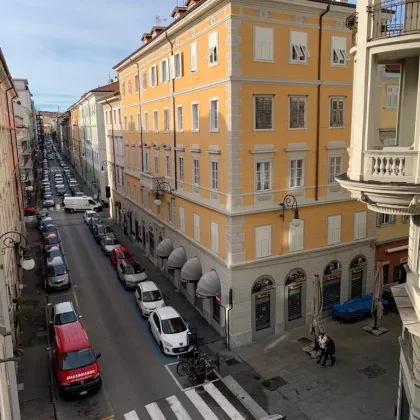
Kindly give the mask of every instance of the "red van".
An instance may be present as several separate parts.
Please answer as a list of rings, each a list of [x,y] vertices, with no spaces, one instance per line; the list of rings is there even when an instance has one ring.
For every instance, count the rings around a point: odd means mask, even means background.
[[[67,395],[80,396],[95,392],[100,389],[102,382],[100,371],[97,361],[100,357],[100,353],[95,354],[85,331],[80,322],[76,322],[55,327],[55,335],[52,347],[53,351],[53,362],[59,389],[63,396]]]

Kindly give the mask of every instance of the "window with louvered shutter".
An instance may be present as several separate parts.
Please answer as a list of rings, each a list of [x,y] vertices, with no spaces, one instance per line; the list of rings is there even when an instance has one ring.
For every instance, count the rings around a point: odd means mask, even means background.
[[[198,242],[200,242],[200,217],[198,214],[194,213],[193,215],[194,231],[194,239]]]
[[[255,228],[255,258],[267,257],[271,255],[271,236],[272,238],[271,229],[271,225],[264,226],[260,226]]]
[[[306,128],[306,96],[289,96],[289,128],[294,129],[298,128],[299,129]]]
[[[331,97],[330,100],[330,127],[343,127],[344,125],[344,102],[345,98],[339,97]]]
[[[387,86],[386,97],[386,108],[389,109],[394,109],[398,107],[399,86],[397,85],[389,85]]]
[[[273,95],[266,95],[262,96],[254,96],[255,106],[255,130],[271,130],[273,127]]]
[[[273,28],[269,28],[265,27],[255,26],[254,29],[254,60],[263,61],[272,61],[274,56],[273,46],[274,44],[274,32]]]
[[[301,224],[297,227],[293,226],[292,223],[289,223],[289,232],[288,230],[289,236],[288,234],[289,242],[289,252],[299,251],[304,249],[304,222],[305,221],[301,220]]]
[[[339,244],[341,241],[341,215],[336,215],[338,216],[329,216],[328,219],[328,245]]]
[[[367,213],[368,212],[364,211],[362,212],[358,212],[354,213],[354,240],[357,240],[366,238],[367,217]]]
[[[305,63],[310,56],[307,44],[307,32],[290,31],[290,60],[294,62],[301,62]]]
[[[211,243],[212,251],[218,254],[219,252],[219,225],[213,222],[211,222]]]
[[[179,218],[180,224],[179,229],[183,232],[185,232],[185,211],[183,207],[179,207]]]

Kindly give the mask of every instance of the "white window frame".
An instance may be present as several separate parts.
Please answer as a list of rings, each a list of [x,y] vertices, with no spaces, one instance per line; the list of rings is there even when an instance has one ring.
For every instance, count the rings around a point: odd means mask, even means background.
[[[334,185],[338,183],[335,179],[336,176],[341,175],[344,171],[344,154],[339,153],[341,154],[336,153],[338,154],[329,154],[328,159],[328,185]],[[335,161],[336,159],[340,159],[340,166],[339,173],[336,172],[337,164]],[[334,160],[334,162],[331,161]],[[331,179],[334,178],[333,180]]]
[[[217,223],[213,222],[211,222],[211,250],[217,254],[219,254],[220,235],[219,234],[219,226]]]
[[[154,174],[155,176],[159,176],[160,174],[160,157],[158,152],[155,152],[154,157]]]
[[[169,200],[167,203],[167,222],[170,224],[172,224],[172,200]]]
[[[144,90],[147,89],[147,73],[148,72],[144,71],[142,73],[142,85]]]
[[[164,132],[167,133],[169,132],[170,123],[169,122],[169,110],[168,108],[164,108]]]
[[[136,166],[136,158],[135,145],[131,145],[131,150],[132,160],[132,164],[131,166],[135,168]]]
[[[393,225],[396,223],[396,219],[395,215],[390,214],[378,213],[377,218],[377,226],[380,227],[384,227]]]
[[[173,58],[174,62],[174,79],[180,79],[183,75],[183,57],[182,52],[180,52],[175,54],[174,54]]]
[[[199,108],[199,103],[197,102],[193,102],[191,105],[191,116],[192,128],[192,132],[199,132],[199,121],[200,117]],[[197,110],[196,115],[194,110],[195,106]]]
[[[366,238],[367,234],[367,211],[363,211],[359,212],[355,212],[353,216],[353,240],[361,240]],[[359,224],[364,224],[364,228],[362,232],[361,233]],[[358,218],[364,219],[363,223],[358,223]]]
[[[215,31],[208,34],[208,50],[207,52],[208,62],[209,67],[215,66],[219,64],[219,58],[218,37],[218,31]]]
[[[304,235],[305,231],[304,228],[304,222],[302,219],[300,225],[296,227],[291,223],[288,224],[288,248],[289,252],[294,252],[304,250]],[[298,234],[302,236],[301,240],[301,244],[296,244],[296,235],[299,235]]]
[[[178,159],[178,179],[179,181],[184,182],[185,172],[185,165],[184,156],[179,156]]]
[[[124,129],[126,132],[128,128],[127,125],[128,127],[127,121],[127,117],[128,116],[124,115]]]
[[[193,213],[193,230],[194,240],[198,242],[200,242],[200,215],[196,213]]]
[[[171,155],[167,154],[165,156],[165,176],[169,178],[170,178],[171,174],[171,161],[170,156]]]
[[[141,118],[141,114],[139,113],[137,113],[137,123],[138,127],[137,131],[140,132],[141,132],[141,127],[142,129],[141,125],[142,123]]]
[[[270,27],[266,27],[254,25],[253,38],[254,39],[253,46],[253,60],[257,62],[274,62],[274,28]],[[272,38],[268,41],[269,36]]]
[[[345,100],[346,98],[342,96],[331,96],[329,99],[329,128],[344,128],[345,124]],[[335,118],[334,113],[338,113],[340,111],[339,106],[340,103],[342,103],[342,107],[341,112],[342,112],[341,119],[342,123],[340,125],[340,122],[336,123],[334,121]],[[334,103],[337,102],[337,108],[336,110],[332,109],[334,108]],[[340,116],[338,116],[338,119],[340,119]]]
[[[291,157],[289,158],[288,159],[288,183],[289,189],[301,188],[305,186],[305,167],[306,161],[305,157]],[[293,170],[292,166],[293,166],[292,162],[296,162],[298,161],[302,161],[302,168],[301,185],[297,185],[297,181],[295,182],[296,185],[292,185],[293,183],[292,181],[293,177],[292,170]],[[297,170],[297,165],[296,167],[296,172]],[[296,176],[296,181],[298,179]]]
[[[160,71],[160,80],[161,84],[167,83],[169,80],[169,63],[167,58],[160,63],[161,70]]]
[[[198,186],[200,185],[200,161],[199,157],[193,157],[192,174],[193,185]]]
[[[192,42],[190,45],[190,73],[194,73],[198,72],[198,47],[197,42]]]
[[[145,150],[144,153],[144,172],[146,173],[150,173],[150,154],[149,150]]]
[[[254,115],[254,131],[273,131],[274,129],[274,95],[254,95],[253,105]],[[271,127],[269,128],[258,128],[257,125],[257,100],[258,98],[271,99]]]
[[[330,65],[333,67],[346,67],[346,62],[350,60],[350,58],[347,52],[347,38],[345,37],[331,36],[331,50]]]
[[[135,92],[138,93],[140,88],[140,84],[139,77],[136,73],[135,78]]]
[[[176,108],[176,112],[177,112],[176,116],[177,116],[176,120],[177,128],[176,126],[177,132],[183,132],[183,107],[182,105],[178,105]]]
[[[271,191],[272,189],[272,183],[273,161],[271,160],[256,160],[254,163],[254,184],[255,192],[259,192],[258,193],[262,192]],[[261,187],[263,188],[258,189],[258,167],[259,165],[263,167],[263,171],[262,172],[263,178],[261,178]],[[264,188],[264,186],[267,180],[266,181],[265,166],[267,163],[268,165],[268,172],[269,170],[268,180],[269,184],[267,189]]]
[[[399,85],[397,84],[388,84],[386,86],[385,105],[385,109],[396,109],[398,108],[399,98]],[[396,92],[391,92],[389,91],[394,91],[392,90],[396,90]]]
[[[288,98],[288,130],[305,130],[307,127],[307,96],[301,95],[290,95]],[[301,126],[293,127],[291,126],[292,120],[292,109],[291,111],[292,106],[291,106],[294,101],[299,101],[297,102],[303,101],[305,105],[304,114],[304,123],[303,127]],[[297,117],[297,123],[299,120],[299,114]]]
[[[157,87],[157,67],[158,66],[154,65],[150,67],[149,72],[149,79],[150,83],[149,84],[151,88],[153,88]]]
[[[332,215],[327,217],[327,245],[334,245],[339,244],[341,243],[342,233],[342,215]],[[339,221],[339,225],[338,232],[333,232],[332,230],[337,228],[332,226],[338,219]],[[335,239],[334,236],[338,236]]]
[[[301,31],[289,31],[289,59],[290,63],[295,64],[307,64],[308,60],[311,56],[308,47],[308,36],[307,32]]]
[[[255,244],[254,243],[255,251],[255,259],[268,257],[272,255],[272,225],[264,225],[262,226],[258,226],[254,228]],[[270,232],[268,251],[265,253],[263,253],[261,248],[261,252],[259,252],[259,247],[260,249],[259,242],[261,241],[261,237],[259,240],[259,233],[263,230],[269,230]]]
[[[153,129],[155,133],[158,133],[159,131],[159,121],[158,110],[153,110]]]
[[[213,159],[212,159],[210,163],[210,174],[211,188],[214,192],[219,190],[220,182],[220,164],[219,160]]]
[[[219,132],[220,123],[219,118],[219,99],[217,98],[211,98],[210,101],[210,113],[209,111],[210,119],[210,127],[209,131],[212,132]],[[213,111],[212,104],[216,102],[216,116],[213,115]],[[217,122],[216,123],[216,124],[213,123]]]
[[[128,95],[132,95],[132,83],[131,76],[128,80],[127,85],[127,89]]]
[[[134,118],[133,114],[130,114],[130,132],[133,133],[135,131]]]
[[[149,114],[150,113],[146,112],[144,114],[144,129],[145,133],[148,133],[149,131]]]
[[[185,210],[183,207],[179,207],[178,209],[179,215],[179,229],[181,232],[185,232]]]

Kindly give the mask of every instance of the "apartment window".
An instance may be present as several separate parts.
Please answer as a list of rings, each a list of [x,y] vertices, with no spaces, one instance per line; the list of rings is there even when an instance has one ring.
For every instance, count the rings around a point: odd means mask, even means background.
[[[146,150],[144,153],[144,170],[146,173],[150,173],[150,156],[149,151]]]
[[[161,83],[165,83],[168,82],[169,78],[169,71],[168,64],[168,60],[165,60],[161,62],[161,72],[160,70]]]
[[[184,181],[184,159],[183,157],[179,157],[178,160],[178,175],[179,181]]]
[[[174,55],[174,72],[175,78],[179,78],[182,77],[182,53],[178,53]]]
[[[172,202],[170,199],[167,203],[167,219],[168,223],[171,223],[172,215],[171,208]]]
[[[344,104],[345,98],[341,97],[331,97],[330,100],[330,127],[344,127]]]
[[[399,86],[397,85],[387,85],[386,96],[386,103],[385,105],[386,109],[394,109],[398,107]]]
[[[136,165],[136,158],[135,147],[133,144],[131,148],[132,156],[132,161],[131,166],[135,167]]]
[[[166,155],[165,158],[165,165],[166,177],[170,177],[170,155]]]
[[[255,228],[255,258],[267,257],[271,255],[272,229],[272,225],[266,225],[264,226],[260,226]]]
[[[333,36],[331,44],[331,65],[336,66],[345,66],[346,62],[350,60],[350,58],[347,53],[347,37],[339,37]]]
[[[290,34],[290,60],[293,62],[306,63],[308,58],[310,58],[310,54],[307,45],[307,33],[303,32],[291,31]]]
[[[132,113],[130,116],[130,132],[134,132],[134,121]]]
[[[306,128],[306,96],[289,96],[289,129],[301,129]]]
[[[219,252],[219,226],[217,223],[211,222],[211,247],[212,251],[218,254]]]
[[[192,131],[197,132],[199,131],[199,107],[198,103],[193,103],[192,106]]]
[[[127,130],[127,116],[124,116],[124,130]]]
[[[136,187],[137,188],[135,184],[133,184],[133,199],[136,203],[137,201],[137,191]]]
[[[169,132],[169,111],[168,109],[164,109],[164,132]]]
[[[301,221],[300,225],[296,227],[291,223],[289,223],[288,230],[288,238],[289,252],[293,252],[303,250],[304,248],[304,221],[301,220]]]
[[[328,183],[331,184],[335,184],[336,182],[335,178],[343,173],[343,156],[330,156],[329,159],[329,166]]]
[[[380,226],[385,226],[395,224],[395,215],[388,214],[378,213],[377,225]]]
[[[110,120],[110,124],[113,124],[113,119],[112,112],[110,109],[109,114]]]
[[[140,189],[140,196],[141,204],[144,205],[144,189],[142,186]]]
[[[254,126],[255,130],[273,130],[273,95],[259,95],[254,97]]]
[[[135,75],[135,91],[138,92],[139,92],[139,79],[138,75]]]
[[[161,175],[160,174],[160,167],[159,163],[160,163],[159,159],[159,155],[157,153],[154,157],[154,166],[155,176]]]
[[[149,123],[148,112],[145,112],[144,117],[144,128],[146,133],[149,132]]]
[[[108,126],[109,122],[109,119],[108,112],[105,112],[106,123]]]
[[[289,160],[289,187],[291,188],[298,187],[302,187],[304,184],[304,159],[292,159],[294,160]]]
[[[195,158],[193,160],[193,182],[195,185],[199,185],[200,181],[200,163],[199,159]]]
[[[273,61],[274,53],[274,32],[273,28],[262,27],[258,26],[254,26],[254,60],[259,61]]]
[[[409,215],[405,215],[401,217],[401,222],[404,224],[409,224],[410,222],[410,217]]]
[[[218,105],[218,101],[219,100],[215,99],[210,101],[210,131],[218,131],[219,129],[219,117],[218,113],[219,113]]]
[[[141,115],[139,112],[137,115],[137,124],[138,132],[141,132]]]
[[[182,132],[183,130],[183,110],[182,106],[178,106],[177,109],[177,131]]]
[[[122,96],[124,97],[126,92],[125,91],[125,82],[122,82]]]
[[[198,71],[198,65],[197,46],[197,42],[194,42],[190,44],[190,72],[193,73]]]
[[[218,190],[219,188],[219,162],[217,161],[211,161],[211,188],[214,190]]]
[[[150,73],[150,86],[152,87],[156,87],[157,85],[157,69],[156,65],[154,66],[153,66],[149,69]]]
[[[185,232],[185,211],[183,207],[179,207],[178,212],[179,210],[179,229],[183,232]]]
[[[117,116],[115,108],[113,111],[113,117],[114,119],[113,120],[115,125],[117,122]]]
[[[193,224],[194,240],[197,240],[195,241],[200,242],[200,217],[198,214],[194,213],[193,216]]]
[[[340,244],[341,240],[341,215],[336,215],[338,216],[328,216],[328,245]]]
[[[118,109],[118,116],[119,124],[121,127],[122,122],[121,115],[121,109]]]
[[[147,89],[147,76],[146,72],[143,72],[142,75],[142,81],[143,89]]]
[[[153,112],[153,126],[154,132],[158,132],[158,112],[159,111],[155,110]]]
[[[208,40],[209,44],[209,47],[207,55],[209,59],[209,66],[218,64],[218,32],[214,32],[209,34]]]
[[[257,162],[256,165],[256,191],[264,191],[271,190],[271,162]]]
[[[367,218],[367,212],[365,211],[361,211],[363,212],[358,212],[354,213],[354,231],[353,238],[354,240],[358,240],[366,238]]]
[[[131,79],[129,79],[127,84],[128,94],[129,95],[133,94],[132,93],[132,83]]]
[[[152,202],[151,198],[151,194],[152,193],[148,192],[148,207],[150,211],[151,207],[151,200]]]

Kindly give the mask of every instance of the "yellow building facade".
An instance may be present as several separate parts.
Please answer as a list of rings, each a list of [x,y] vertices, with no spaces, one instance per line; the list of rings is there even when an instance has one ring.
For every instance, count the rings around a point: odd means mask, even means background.
[[[71,125],[70,130],[71,142],[72,146],[71,154],[74,166],[79,174],[81,173],[81,165],[82,167],[81,158],[82,153],[80,132],[79,123],[79,111],[77,106],[74,105],[67,110],[70,112],[70,123]]]
[[[231,346],[239,346],[311,321],[310,310],[313,277],[316,272],[323,278],[325,316],[329,316],[332,305],[369,292],[373,282],[376,218],[336,183],[335,176],[346,171],[351,119],[353,64],[347,52],[351,45],[351,35],[345,26],[345,18],[353,12],[354,5],[301,0],[298,5],[287,1],[272,3],[207,0],[199,3],[190,0],[184,8],[175,8],[174,21],[167,28],[155,27],[142,37],[144,45],[114,67],[119,75],[124,132],[126,194],[118,196],[127,216],[128,232],[215,328],[228,337]],[[299,223],[292,222],[297,209]]]

